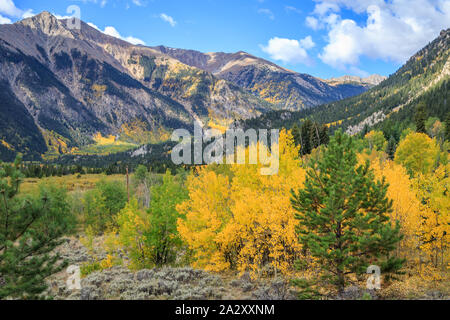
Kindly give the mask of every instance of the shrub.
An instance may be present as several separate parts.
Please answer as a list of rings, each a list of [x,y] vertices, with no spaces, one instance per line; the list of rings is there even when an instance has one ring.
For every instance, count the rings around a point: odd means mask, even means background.
[[[104,180],[100,180],[94,189],[85,193],[84,200],[84,206],[85,222],[86,226],[90,226],[97,233],[101,233],[116,225],[116,215],[124,208],[127,201],[127,194],[125,188],[122,184],[115,182],[108,182]]]

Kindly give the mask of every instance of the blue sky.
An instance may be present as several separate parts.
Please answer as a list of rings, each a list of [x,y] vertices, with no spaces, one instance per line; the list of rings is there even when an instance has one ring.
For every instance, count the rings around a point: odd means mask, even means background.
[[[300,1],[288,0],[57,0],[0,0],[0,23],[10,23],[45,10],[60,16],[68,15],[67,8],[72,5],[80,6],[82,20],[91,24],[108,34],[151,46],[164,45],[172,47],[198,50],[204,52],[220,51],[229,52],[245,51],[272,61],[286,68],[323,78],[327,78],[349,74],[363,76],[375,73],[386,75],[393,73],[413,54],[437,36],[441,29],[450,27],[450,0],[304,0]]]

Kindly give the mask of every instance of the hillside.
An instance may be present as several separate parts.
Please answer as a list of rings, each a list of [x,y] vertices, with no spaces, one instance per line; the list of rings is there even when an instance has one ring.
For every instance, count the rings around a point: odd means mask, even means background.
[[[159,140],[167,128],[190,126],[193,118],[183,105],[147,87],[129,75],[112,56],[106,54],[102,48],[91,44],[87,38],[73,30],[67,29],[65,24],[46,12],[12,25],[0,25],[0,79],[2,88],[0,92],[2,104],[1,121],[5,123],[0,133],[3,143],[2,150],[12,151],[25,153],[28,158],[35,159],[45,152],[66,153],[73,149],[93,142],[93,138],[98,132],[104,135],[120,135],[127,125],[138,124],[148,132],[154,133],[154,139]],[[83,29],[89,34],[103,35],[83,23]],[[19,115],[14,111],[19,109],[24,115],[20,121],[15,121]],[[120,42],[113,37],[111,41]]]
[[[375,74],[368,77],[363,78],[356,76],[350,76],[348,75],[336,78],[333,78],[327,79],[324,81],[331,85],[352,84],[358,84],[366,86],[369,88],[371,88],[379,84],[383,81],[387,79],[387,77],[378,75],[379,74]]]
[[[281,109],[288,110],[299,110],[357,95],[366,91],[371,87],[368,83],[347,83],[331,84],[310,75],[297,73],[279,66],[266,60],[256,57],[245,52],[229,53],[218,52],[206,53],[190,50],[177,49],[161,46],[153,48],[186,64],[206,71],[213,74],[217,77],[231,82],[238,86],[243,88]]]
[[[271,110],[284,109],[297,110],[333,101],[364,92],[368,87],[360,84],[349,84],[329,85],[323,81],[308,75],[294,73],[265,60],[241,52],[234,54],[217,53],[207,54],[187,50],[137,46],[107,35],[83,22],[80,30],[69,29],[65,20],[59,20],[47,11],[13,24],[0,25],[0,99],[2,103],[0,139],[1,159],[11,160],[17,152],[24,153],[26,159],[40,159],[42,155],[53,158],[63,154],[81,154],[98,150],[113,152],[135,145],[160,142],[168,139],[170,131],[175,128],[190,128],[195,121],[203,125],[225,130],[233,121],[251,119]],[[96,145],[104,138],[111,142],[112,148]]]
[[[199,69],[188,66],[148,48],[138,47],[104,34],[82,22],[80,31],[69,29],[66,22],[46,12],[14,24],[0,26],[0,77],[2,109],[0,120],[2,124],[0,134],[2,158],[10,161],[16,152],[24,153],[27,159],[39,159],[42,154],[53,155],[78,152],[80,148],[96,142],[94,137],[116,137],[114,139],[138,144],[163,141],[168,139],[173,128],[191,128],[195,120],[206,126],[213,120],[225,125],[234,119],[244,119],[256,116],[273,107],[233,84],[217,78]]]
[[[362,131],[366,125],[368,126],[381,125],[385,122],[389,121],[397,126],[405,126],[412,122],[416,106],[423,101],[427,107],[427,117],[437,117],[443,122],[450,109],[449,105],[450,97],[450,29],[442,31],[438,37],[409,59],[406,64],[386,80],[363,94],[337,102],[298,112],[276,111],[265,114],[259,118],[246,121],[242,126],[289,127],[303,118],[311,118],[321,123],[327,124],[333,128],[344,128],[349,134],[355,134]]]

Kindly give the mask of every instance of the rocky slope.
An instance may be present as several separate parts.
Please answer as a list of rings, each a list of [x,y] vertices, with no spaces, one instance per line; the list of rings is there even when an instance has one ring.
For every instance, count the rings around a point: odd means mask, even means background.
[[[218,52],[210,53],[203,53],[192,50],[177,49],[160,46],[154,49],[186,64],[209,72],[221,79],[227,80],[247,90],[282,109],[299,110],[346,98],[365,92],[370,87],[365,83],[342,83],[330,85],[325,81],[306,74],[297,73],[279,66],[266,60],[256,57],[245,52],[229,53]]]
[[[192,115],[179,103],[147,87],[139,81],[131,77],[123,67],[100,47],[85,40],[84,35],[75,30],[69,30],[64,23],[47,13],[43,13],[12,25],[0,25],[0,85],[4,88],[0,92],[1,109],[0,118],[1,127],[0,140],[4,141],[3,146],[35,158],[46,151],[49,146],[58,146],[59,152],[67,152],[73,147],[89,143],[95,133],[119,135],[124,125],[136,122],[146,127],[149,132],[162,132],[167,128],[186,127],[192,124]],[[83,28],[89,33],[99,33],[83,23]],[[20,116],[15,110],[20,110],[25,116]],[[111,37],[111,42],[120,42]]]
[[[173,128],[191,128],[195,120],[207,126],[211,120],[226,124],[234,119],[247,119],[273,107],[269,104],[231,83],[216,77],[202,70],[185,65],[150,48],[140,47],[106,35],[82,22],[80,30],[67,28],[67,21],[57,19],[46,11],[31,18],[9,25],[0,25],[0,99],[1,103],[0,124],[0,147],[2,158],[11,158],[15,152],[21,152],[31,159],[38,159],[40,155],[51,149],[59,153],[66,153],[75,148],[91,143],[93,138],[98,132],[105,136],[112,135],[137,143],[165,141]],[[135,132],[145,132],[138,136]]]
[[[350,84],[359,84],[363,86],[368,86],[366,87],[371,88],[378,85],[383,81],[387,79],[387,77],[376,74],[370,76],[369,77],[363,78],[356,76],[349,76],[349,75],[336,78],[331,78],[324,81],[331,85]]]

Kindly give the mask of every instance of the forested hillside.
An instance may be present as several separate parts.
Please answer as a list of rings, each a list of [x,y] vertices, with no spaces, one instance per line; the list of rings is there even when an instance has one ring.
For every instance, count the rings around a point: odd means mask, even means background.
[[[394,74],[377,86],[367,92],[355,97],[343,100],[335,103],[323,105],[319,107],[298,112],[277,111],[268,113],[257,119],[251,119],[244,123],[244,127],[257,127],[261,124],[265,127],[289,127],[303,119],[308,118],[329,126],[332,132],[337,128],[344,128],[348,133],[353,134],[363,131],[366,126],[372,126],[387,121],[396,125],[401,130],[412,124],[416,107],[424,102],[426,106],[426,113],[428,117],[437,117],[441,122],[445,122],[450,110],[450,83],[450,29],[441,31],[440,36],[416,54],[401,68]]]

